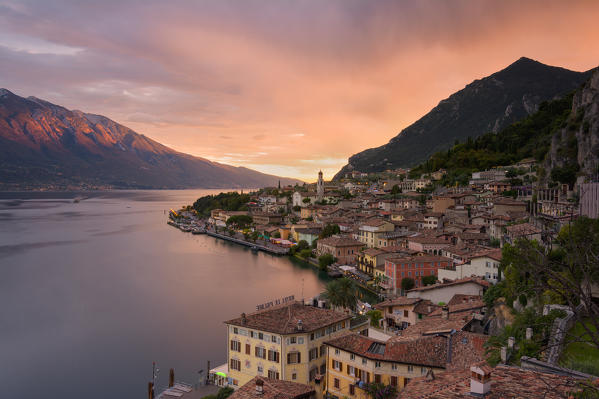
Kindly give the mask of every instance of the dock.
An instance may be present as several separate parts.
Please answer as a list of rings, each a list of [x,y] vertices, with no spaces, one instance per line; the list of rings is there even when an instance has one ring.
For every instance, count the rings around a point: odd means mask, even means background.
[[[289,252],[289,248],[280,248],[267,246],[243,240],[225,235],[221,234],[208,230],[206,230],[206,234],[210,236],[218,238],[232,242],[242,245],[265,252],[277,255],[287,255]]]

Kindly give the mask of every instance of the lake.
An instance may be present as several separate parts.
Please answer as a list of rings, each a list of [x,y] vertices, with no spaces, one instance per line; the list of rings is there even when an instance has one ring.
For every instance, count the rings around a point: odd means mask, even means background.
[[[221,190],[184,190],[180,191],[121,191],[82,193],[0,193],[0,379],[3,398],[142,398],[147,396],[147,384],[151,379],[153,360],[160,369],[157,387],[167,385],[169,368],[174,368],[177,380],[195,383],[198,379],[198,371],[207,369],[207,360],[214,367],[226,362],[226,330],[223,321],[255,310],[255,305],[290,295],[312,297],[323,291],[326,281],[310,267],[286,257],[277,257],[260,252],[255,254],[246,248],[207,236],[184,233],[166,224],[168,209],[191,203],[197,198]],[[90,197],[77,203],[72,200],[78,196]]]

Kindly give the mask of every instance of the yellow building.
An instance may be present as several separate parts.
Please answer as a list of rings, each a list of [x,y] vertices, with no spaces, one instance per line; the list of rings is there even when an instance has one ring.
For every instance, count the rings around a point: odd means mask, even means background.
[[[349,333],[326,342],[327,350],[327,363],[326,386],[328,397],[337,398],[349,398],[366,399],[371,398],[364,388],[364,384],[375,383],[393,386],[400,390],[413,378],[425,375],[430,368],[435,372],[441,372],[445,370],[448,352],[448,338],[443,336],[430,336],[412,340],[396,340],[392,339],[386,342],[376,340],[360,334]]]
[[[224,322],[228,326],[227,336],[228,347],[227,356],[229,369],[228,376],[234,388],[240,387],[258,375],[270,378],[309,384],[314,387],[317,393],[322,393],[322,386],[326,369],[326,354],[324,342],[349,331],[351,316],[336,311],[305,305],[299,302],[292,302],[285,305],[274,307]]]
[[[359,228],[358,236],[357,238],[369,248],[379,248],[383,245],[380,239],[385,233],[393,232],[395,228],[394,224],[382,219],[372,219],[363,223]]]

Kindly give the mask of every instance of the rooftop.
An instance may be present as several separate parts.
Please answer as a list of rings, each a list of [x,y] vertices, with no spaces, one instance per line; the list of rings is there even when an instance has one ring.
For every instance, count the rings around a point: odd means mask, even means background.
[[[488,399],[521,398],[536,399],[556,399],[569,397],[569,393],[575,391],[575,379],[527,370],[515,367],[500,365],[491,370],[491,390],[484,397]],[[470,379],[471,373],[469,369],[440,373],[432,378],[422,377],[413,379],[398,395],[398,399],[415,399],[419,398],[436,399],[465,398],[472,398],[470,391]]]
[[[490,283],[486,281],[479,278],[473,277],[470,277],[442,283],[438,283],[433,285],[418,287],[409,291],[423,291],[430,290],[447,287],[457,285],[471,283],[475,283],[480,285],[484,287],[489,287]]]
[[[325,327],[338,322],[351,319],[349,315],[328,309],[318,308],[313,306],[305,305],[299,302],[292,302],[292,303],[245,315],[245,323],[243,320],[244,314],[240,317],[224,322],[227,324],[280,334],[294,334],[301,333],[298,329],[298,321],[301,321],[302,328],[301,332],[309,332]]]
[[[294,382],[266,378],[261,376],[257,376],[242,386],[229,396],[230,399],[298,399],[307,398],[315,394],[314,388],[308,385]],[[259,379],[263,383],[261,395],[256,390],[256,384]]]
[[[317,241],[318,245],[324,245],[337,247],[350,246],[363,246],[363,243],[350,237],[330,237],[322,239]]]

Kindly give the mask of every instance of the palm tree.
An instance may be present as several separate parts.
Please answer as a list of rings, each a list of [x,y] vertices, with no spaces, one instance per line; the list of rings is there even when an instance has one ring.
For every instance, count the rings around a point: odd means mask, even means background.
[[[340,307],[354,311],[357,305],[356,288],[352,280],[347,278],[343,278],[331,282],[327,285],[326,290],[324,295],[333,307]]]

